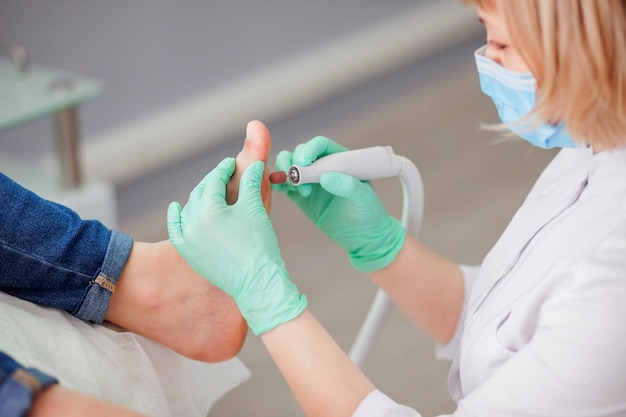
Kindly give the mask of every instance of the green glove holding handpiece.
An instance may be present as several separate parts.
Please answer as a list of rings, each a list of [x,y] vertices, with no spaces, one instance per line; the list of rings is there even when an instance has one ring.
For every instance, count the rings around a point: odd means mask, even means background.
[[[306,299],[291,281],[280,254],[278,242],[261,197],[260,188],[264,167],[263,162],[258,161],[250,165],[241,178],[238,201],[230,206],[225,201],[226,185],[235,170],[235,158],[226,158],[194,188],[185,207],[176,202],[170,204],[167,215],[168,229],[171,242],[193,269],[234,298],[249,326],[256,335],[263,333],[300,315],[307,307]],[[371,185],[346,174],[331,172],[322,175],[319,184],[305,184],[295,187],[290,184],[274,184],[273,189],[281,191],[294,201],[317,226],[347,251],[353,266],[362,272],[373,272],[390,264],[403,247],[406,235],[405,229],[398,220],[388,215]],[[317,137],[295,148],[293,153],[284,150],[277,156],[276,168],[285,171],[293,164],[307,166],[323,156],[347,150],[326,137]]]
[[[235,158],[226,158],[198,184],[190,194],[188,202],[182,210],[179,203],[173,202],[168,206],[167,219],[169,237],[173,245],[194,270],[235,299],[240,310],[254,334],[259,335],[300,315],[307,308],[307,301],[291,281],[281,256],[277,239],[261,197],[260,187],[264,169],[263,161],[253,162],[242,175],[237,203],[228,206],[225,200],[226,185],[235,170]]]
[[[384,268],[393,261],[404,245],[406,232],[400,221],[389,215],[369,182],[363,182],[350,175],[334,172],[328,172],[321,175],[319,184],[303,184],[296,186],[289,183],[273,184],[273,190],[281,191],[294,201],[316,226],[348,252],[351,263],[355,269],[368,273]],[[348,149],[323,136],[318,136],[303,144],[297,146],[293,153],[286,151],[279,153],[276,160],[276,170],[287,172],[291,165],[307,166],[322,157]]]

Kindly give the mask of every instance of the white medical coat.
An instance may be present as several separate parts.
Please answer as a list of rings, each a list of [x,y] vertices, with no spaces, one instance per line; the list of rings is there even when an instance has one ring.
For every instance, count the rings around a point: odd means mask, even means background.
[[[454,358],[449,377],[449,390],[458,407],[453,416],[507,417],[518,416],[593,417],[626,415],[626,148],[594,154],[587,148],[563,149],[543,172],[501,237],[479,267],[462,267],[466,283],[466,295],[461,319],[451,343],[439,348],[439,356]],[[416,411],[395,403],[379,391],[373,391],[356,410],[354,417],[384,416],[388,417],[419,416]]]

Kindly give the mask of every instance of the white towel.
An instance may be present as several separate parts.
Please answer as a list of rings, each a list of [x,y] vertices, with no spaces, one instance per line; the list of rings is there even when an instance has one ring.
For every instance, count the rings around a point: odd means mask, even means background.
[[[84,322],[63,311],[42,307],[0,292],[0,350],[11,356],[24,366],[36,368],[57,378],[63,386],[108,401],[136,410],[152,417],[194,416],[205,417],[214,403],[227,392],[249,378],[250,372],[238,358],[215,364],[209,364],[185,358],[160,344],[134,333],[123,331],[112,326],[96,325]]]

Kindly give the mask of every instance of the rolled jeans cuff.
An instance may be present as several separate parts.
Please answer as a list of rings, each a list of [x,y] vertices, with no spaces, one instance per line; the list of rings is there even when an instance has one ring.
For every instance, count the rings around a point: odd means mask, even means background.
[[[52,385],[58,382],[55,378],[36,369],[30,368],[25,368],[3,352],[0,352],[0,416],[7,417],[22,417],[26,415],[31,408],[35,395]]]
[[[107,311],[112,294],[115,290],[116,285],[120,275],[125,266],[131,251],[133,243],[133,239],[129,236],[113,229],[105,257],[96,279],[91,282],[86,295],[80,307],[74,314],[78,318],[99,324],[103,322]]]

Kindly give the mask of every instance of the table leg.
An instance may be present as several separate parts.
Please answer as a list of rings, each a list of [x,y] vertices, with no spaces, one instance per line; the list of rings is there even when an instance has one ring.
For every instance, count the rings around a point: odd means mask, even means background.
[[[54,115],[56,147],[57,151],[59,167],[61,174],[61,183],[63,187],[69,189],[78,188],[82,182],[82,173],[80,165],[79,150],[80,135],[79,131],[78,114],[78,109],[75,107],[70,107],[60,111]]]

